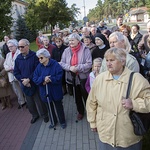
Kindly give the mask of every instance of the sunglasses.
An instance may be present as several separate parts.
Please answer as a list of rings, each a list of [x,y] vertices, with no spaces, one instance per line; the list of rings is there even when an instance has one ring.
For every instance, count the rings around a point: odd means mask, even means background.
[[[18,49],[23,48],[21,49],[26,48],[24,47],[28,45],[26,45],[24,46],[18,46]]]
[[[43,58],[44,57],[40,57],[38,58],[42,60]]]

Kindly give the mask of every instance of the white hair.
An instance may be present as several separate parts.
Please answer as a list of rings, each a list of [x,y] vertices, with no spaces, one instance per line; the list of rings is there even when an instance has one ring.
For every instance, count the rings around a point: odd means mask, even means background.
[[[73,34],[70,34],[68,38],[69,40],[72,39],[78,39],[76,40],[81,41],[81,39],[79,35],[80,34],[75,33],[71,33]]]
[[[112,32],[114,33],[110,34],[109,39],[113,37],[116,37],[117,41],[124,41],[125,48],[126,52],[130,52],[131,50],[131,44],[130,44],[128,39],[125,35],[124,36],[122,32],[121,32],[115,31],[117,32]]]
[[[18,41],[16,39],[12,39],[8,41],[7,44],[8,46],[8,44],[12,44],[17,47],[18,47]]]
[[[26,39],[22,39],[18,42],[23,41],[26,45],[30,45],[30,42]]]
[[[41,48],[43,49],[39,49],[36,53],[37,58],[38,57],[41,55],[42,55],[47,58],[51,58],[49,57],[51,56],[48,50],[44,48]]]
[[[89,32],[90,32],[89,28],[87,27],[83,27],[82,30],[83,32],[83,30]]]

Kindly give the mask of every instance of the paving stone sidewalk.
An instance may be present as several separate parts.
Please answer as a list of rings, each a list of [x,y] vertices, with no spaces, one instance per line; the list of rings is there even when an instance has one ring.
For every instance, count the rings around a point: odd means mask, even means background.
[[[73,97],[68,95],[68,94],[64,96],[63,104],[64,102],[64,109],[67,122],[67,127],[66,129],[62,129],[59,124],[57,124],[56,129],[57,130],[47,128],[49,127],[50,122],[46,123],[44,123],[42,119],[35,123],[36,124],[31,125],[30,129],[21,147],[21,150],[71,150],[98,150],[98,137],[97,133],[91,132],[90,128],[85,116],[83,120],[76,123],[76,114],[77,116],[76,106],[74,102]]]

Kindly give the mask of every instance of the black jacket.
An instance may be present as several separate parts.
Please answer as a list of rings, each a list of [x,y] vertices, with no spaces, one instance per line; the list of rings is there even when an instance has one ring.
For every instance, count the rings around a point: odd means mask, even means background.
[[[59,48],[55,45],[57,47],[52,50],[52,54],[51,58],[57,61],[58,62],[60,62],[61,58],[62,55],[64,51],[67,47],[68,46],[63,45]]]
[[[2,51],[1,49],[2,53],[2,55],[5,59],[8,52],[9,53],[10,52],[8,47],[6,43],[2,46]]]
[[[135,38],[130,40],[131,48],[134,50],[135,45],[137,49],[138,48],[138,44],[141,40],[143,35],[140,33],[139,33],[134,37]]]

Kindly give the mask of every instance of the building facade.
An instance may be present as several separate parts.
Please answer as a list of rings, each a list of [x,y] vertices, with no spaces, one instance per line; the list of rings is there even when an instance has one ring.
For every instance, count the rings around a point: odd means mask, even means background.
[[[13,24],[11,30],[13,34],[15,34],[16,26],[16,22],[17,20],[19,15],[22,16],[25,14],[27,7],[27,3],[23,0],[16,0],[12,2],[12,9],[11,13],[12,11]]]

